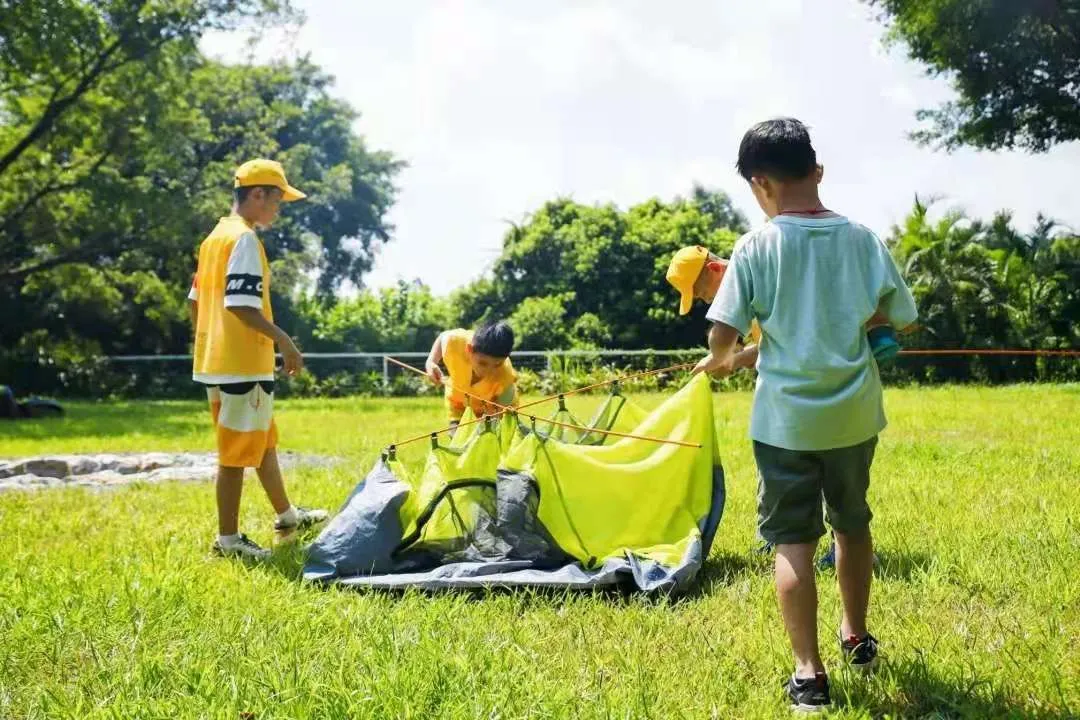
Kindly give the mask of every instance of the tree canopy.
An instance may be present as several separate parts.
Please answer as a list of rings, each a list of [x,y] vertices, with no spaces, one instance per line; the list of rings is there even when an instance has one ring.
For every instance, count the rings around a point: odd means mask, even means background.
[[[511,226],[504,238],[502,251],[490,276],[461,290],[456,297],[463,323],[507,317],[518,332],[521,349],[542,349],[554,346],[679,347],[701,342],[702,328],[677,314],[677,297],[664,278],[671,255],[682,246],[700,244],[720,253],[728,254],[740,234],[746,230],[746,219],[732,205],[727,195],[696,187],[690,197],[667,202],[652,199],[623,211],[613,205],[585,206],[563,198],[548,202],[519,225]]]
[[[905,44],[911,57],[926,66],[931,74],[949,78],[958,97],[938,108],[920,110],[917,117],[929,125],[912,134],[919,141],[950,149],[963,146],[987,149],[1018,148],[1042,152],[1056,144],[1080,139],[1080,0],[864,0],[880,11],[889,28],[888,39]]]
[[[0,12],[0,277],[0,299],[6,315],[0,334],[1,371],[17,385],[16,365],[55,376],[76,359],[118,353],[185,352],[189,341],[184,296],[200,241],[230,206],[233,168],[251,157],[270,156],[284,163],[292,182],[309,193],[309,200],[292,207],[263,239],[275,268],[275,302],[288,322],[292,291],[309,286],[325,297],[347,282],[358,285],[392,231],[385,218],[394,198],[394,178],[401,164],[387,152],[371,151],[353,129],[358,113],[332,95],[332,78],[307,60],[267,66],[225,65],[202,58],[195,42],[207,29],[230,29],[249,21],[272,24],[293,16],[287,3],[230,0],[135,2],[35,1],[6,4]]]

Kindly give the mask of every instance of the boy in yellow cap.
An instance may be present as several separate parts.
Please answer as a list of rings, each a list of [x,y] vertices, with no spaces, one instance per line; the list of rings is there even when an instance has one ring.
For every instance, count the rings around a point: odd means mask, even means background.
[[[270,300],[270,265],[255,229],[269,227],[277,217],[281,203],[303,199],[306,195],[289,185],[280,163],[258,158],[243,164],[235,171],[233,211],[221,220],[200,246],[196,273],[188,296],[195,333],[193,379],[206,387],[216,434],[219,462],[216,488],[219,532],[211,550],[220,555],[262,560],[270,553],[238,531],[238,517],[245,468],[254,466],[267,496],[278,515],[273,529],[283,537],[327,519],[326,511],[293,507],[286,493],[276,452],[277,431],[272,414],[274,388],[275,342],[283,355],[285,372],[292,375],[302,369],[303,359],[293,340],[274,323]]]
[[[687,315],[696,299],[711,304],[718,292],[729,263],[701,246],[688,246],[676,252],[669,266],[667,280],[680,294],[679,315]],[[884,364],[895,356],[901,348],[896,339],[895,332],[879,310],[866,325],[870,349],[879,364]],[[760,328],[755,319],[751,324],[750,337],[752,343],[736,354],[734,369],[755,366],[757,359],[757,346],[760,341]]]
[[[459,328],[445,331],[436,338],[424,367],[432,381],[445,386],[445,398],[451,424],[456,426],[468,404],[478,416],[495,411],[494,403],[504,406],[511,406],[517,403],[516,375],[509,357],[514,345],[513,331],[505,321],[485,325],[474,332]],[[444,363],[449,379],[447,383],[439,363]]]
[[[688,315],[695,300],[711,303],[718,291],[727,267],[727,261],[710,252],[704,246],[696,245],[683,248],[674,254],[665,278],[680,294],[679,315]],[[757,359],[757,345],[760,340],[760,329],[755,320],[751,326],[749,339],[752,343],[745,346],[736,356],[734,369],[753,367]]]

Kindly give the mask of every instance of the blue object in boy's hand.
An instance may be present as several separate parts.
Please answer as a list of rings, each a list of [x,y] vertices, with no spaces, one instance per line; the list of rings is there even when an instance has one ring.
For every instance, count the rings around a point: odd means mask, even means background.
[[[871,351],[879,364],[883,364],[892,360],[901,349],[901,345],[898,343],[894,329],[890,326],[880,326],[872,329],[867,333]]]

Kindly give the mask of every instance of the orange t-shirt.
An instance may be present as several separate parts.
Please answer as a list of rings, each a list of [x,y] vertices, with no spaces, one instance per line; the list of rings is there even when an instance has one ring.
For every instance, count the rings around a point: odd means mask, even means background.
[[[472,342],[473,332],[462,329],[448,330],[443,339],[443,362],[447,369],[449,378],[444,380],[446,401],[452,418],[461,418],[467,401],[477,415],[484,414],[483,401],[496,401],[507,389],[516,383],[516,374],[508,357],[493,375],[473,382],[472,366],[469,361],[467,347]]]

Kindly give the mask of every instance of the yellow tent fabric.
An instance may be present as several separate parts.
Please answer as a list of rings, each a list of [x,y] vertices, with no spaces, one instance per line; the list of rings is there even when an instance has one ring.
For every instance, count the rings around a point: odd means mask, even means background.
[[[539,483],[539,518],[563,549],[588,566],[595,566],[611,556],[631,551],[669,565],[679,562],[689,540],[700,537],[699,522],[709,513],[712,496],[712,469],[719,461],[713,421],[711,392],[706,378],[698,376],[657,411],[633,428],[635,434],[702,444],[700,449],[624,438],[603,446],[582,446],[548,442],[534,435],[514,447],[503,461],[505,465],[531,473]]]

